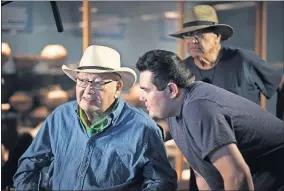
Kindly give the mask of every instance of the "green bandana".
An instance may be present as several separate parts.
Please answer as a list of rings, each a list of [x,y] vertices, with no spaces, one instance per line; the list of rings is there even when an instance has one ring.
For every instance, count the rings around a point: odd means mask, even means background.
[[[107,126],[107,121],[108,123],[107,116],[107,115],[98,120],[95,124],[89,125],[88,124],[84,116],[86,116],[86,115],[83,109],[80,108],[79,111],[79,115],[82,122],[86,129],[88,136],[91,137],[91,136],[103,131]],[[119,103],[118,98],[115,102],[113,107],[109,107],[112,109],[109,111],[104,112],[106,113],[110,113],[116,109]]]

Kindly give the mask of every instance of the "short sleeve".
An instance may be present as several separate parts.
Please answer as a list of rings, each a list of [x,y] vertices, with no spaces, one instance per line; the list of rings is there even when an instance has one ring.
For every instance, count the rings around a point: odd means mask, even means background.
[[[267,98],[271,98],[278,88],[281,81],[282,76],[281,72],[276,71],[272,66],[272,65],[267,63],[258,56],[256,55],[252,52],[247,52],[243,54],[245,59],[249,65],[248,64],[249,78],[251,79],[251,83],[255,84],[266,97]]]
[[[201,152],[201,156],[204,160],[208,155],[208,154],[222,146],[232,143],[236,143],[236,140],[233,129],[233,123],[232,119],[225,110],[215,103],[207,100],[197,100],[190,103],[184,108],[183,116],[186,113],[185,121],[186,125],[198,148]]]

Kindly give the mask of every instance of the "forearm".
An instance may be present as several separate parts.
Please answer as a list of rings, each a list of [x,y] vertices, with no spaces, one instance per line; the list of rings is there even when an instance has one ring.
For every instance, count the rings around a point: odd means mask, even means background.
[[[203,179],[197,178],[196,177],[197,186],[199,190],[211,190],[211,189],[204,179],[202,178]]]
[[[251,174],[250,172],[246,172],[245,175],[245,177],[242,184],[240,185],[242,185],[241,188],[243,190],[254,190],[254,186]]]
[[[254,190],[254,187],[252,178],[250,174],[251,173],[238,173],[240,174],[235,174],[224,178],[223,176],[224,182],[224,186],[225,190]]]
[[[211,189],[204,178],[196,171],[193,170],[195,177],[196,183],[199,191],[200,190],[211,190]]]

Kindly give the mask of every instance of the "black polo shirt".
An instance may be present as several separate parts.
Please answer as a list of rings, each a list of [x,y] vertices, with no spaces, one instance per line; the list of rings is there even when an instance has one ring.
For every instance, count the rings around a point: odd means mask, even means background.
[[[258,56],[254,52],[241,49],[234,48],[223,46],[221,50],[221,55],[218,64],[214,67],[208,70],[201,70],[194,64],[194,60],[191,56],[184,60],[184,62],[193,73],[195,74],[196,80],[204,81],[225,89],[231,92],[246,98],[260,105],[260,92],[264,94],[268,98],[272,97],[279,85],[282,77],[282,73],[274,69],[271,64],[266,63]]]
[[[208,158],[208,154],[224,145],[232,143],[236,144],[244,158],[250,169],[256,189],[271,190],[276,190],[284,185],[284,122],[274,116],[266,111],[262,110],[260,106],[244,98],[216,86],[198,81],[193,84],[187,91],[181,111],[179,116],[168,118],[167,120],[170,132],[177,145],[184,155],[193,169],[203,176],[212,189],[223,189],[223,180],[220,174]]]

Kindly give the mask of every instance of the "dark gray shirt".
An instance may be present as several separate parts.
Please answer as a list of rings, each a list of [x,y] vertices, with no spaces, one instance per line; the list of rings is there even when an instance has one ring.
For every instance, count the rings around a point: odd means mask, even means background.
[[[281,72],[276,71],[271,65],[264,62],[260,57],[256,56],[254,52],[250,51],[246,51],[242,49],[237,49],[229,47],[224,46],[221,50],[221,56],[217,65],[209,70],[201,70],[195,65],[192,57],[188,57],[188,58],[184,60],[185,63],[191,71],[195,74],[196,80],[204,81],[225,89],[231,92],[246,98],[258,104],[260,103],[260,92],[264,94],[268,98],[272,97],[276,90],[279,86],[282,76]]]
[[[223,189],[223,179],[218,171],[208,158],[208,154],[224,145],[235,143],[238,147],[246,162],[250,168],[255,186],[255,189],[273,190],[279,188],[284,185],[284,122],[270,114],[269,112],[262,110],[260,106],[244,98],[234,94],[216,86],[198,81],[193,84],[187,91],[181,111],[179,116],[168,118],[167,120],[170,132],[177,145],[192,167],[205,178],[211,189]]]

